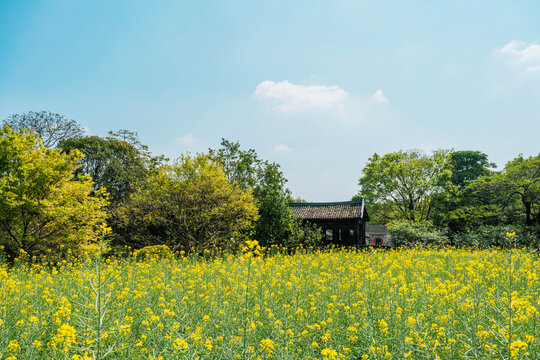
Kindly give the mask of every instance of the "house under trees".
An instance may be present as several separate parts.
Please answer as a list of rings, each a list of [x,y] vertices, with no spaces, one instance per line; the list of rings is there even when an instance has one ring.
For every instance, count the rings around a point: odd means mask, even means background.
[[[290,209],[297,219],[310,222],[322,228],[324,236],[324,243],[349,246],[363,246],[367,245],[365,232],[366,222],[370,220],[363,200],[357,201],[336,202],[322,203],[289,203]]]

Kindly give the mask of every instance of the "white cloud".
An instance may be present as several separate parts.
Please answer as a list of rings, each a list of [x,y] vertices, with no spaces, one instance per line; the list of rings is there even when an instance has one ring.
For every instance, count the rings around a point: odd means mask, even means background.
[[[380,90],[376,90],[371,97],[371,101],[373,102],[384,103],[388,103],[389,101],[384,95],[383,91],[379,89]]]
[[[275,109],[284,113],[291,113],[314,109],[323,109],[342,108],[348,95],[346,91],[337,86],[311,85],[296,85],[286,80],[281,82],[268,81],[264,81],[257,85],[255,92],[255,97],[261,100],[269,101],[275,105]]]
[[[500,49],[497,49],[497,52],[503,55],[507,56],[517,65],[525,67],[525,71],[536,71],[540,70],[540,44],[532,43],[529,44],[523,41],[517,41],[515,40],[508,43]]]
[[[273,151],[279,153],[287,153],[293,150],[292,149],[292,148],[284,144],[279,144],[274,146]]]
[[[182,137],[179,137],[175,139],[176,142],[180,144],[193,144],[198,142],[199,140],[193,137],[191,133],[188,133],[188,134]]]
[[[526,70],[530,72],[540,72],[540,65],[538,66],[532,66],[527,68]]]

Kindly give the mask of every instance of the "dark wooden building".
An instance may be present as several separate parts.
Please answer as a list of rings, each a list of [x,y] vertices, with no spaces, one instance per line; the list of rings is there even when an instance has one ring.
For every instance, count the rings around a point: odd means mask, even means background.
[[[298,219],[308,221],[321,227],[324,233],[324,241],[328,244],[337,244],[349,246],[366,246],[365,225],[369,218],[363,199],[359,201],[336,202],[326,203],[290,203],[289,205],[292,212]]]

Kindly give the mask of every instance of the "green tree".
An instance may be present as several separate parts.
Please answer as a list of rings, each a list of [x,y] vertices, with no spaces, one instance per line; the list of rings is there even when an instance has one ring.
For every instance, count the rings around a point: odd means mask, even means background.
[[[83,246],[95,240],[97,226],[104,221],[106,215],[104,209],[108,201],[99,192],[90,197],[93,182],[89,176],[81,176],[77,182],[71,181],[78,162],[83,157],[80,152],[65,153],[59,149],[50,149],[44,146],[43,141],[34,133],[23,130],[19,133],[12,130],[6,125],[0,131],[0,242],[12,257],[20,248],[32,256],[60,253],[69,250],[76,252]]]
[[[60,147],[68,153],[74,150],[82,152],[85,156],[80,162],[80,166],[75,173],[90,175],[94,181],[94,190],[105,188],[110,195],[111,205],[115,206],[122,201],[128,198],[138,185],[144,181],[149,171],[154,171],[163,160],[163,157],[153,157],[146,146],[140,143],[136,133],[126,130],[121,130],[115,133],[110,132],[107,138],[93,136],[67,139],[60,142]]]
[[[495,172],[489,169],[495,167],[495,164],[488,161],[488,156],[480,151],[451,151],[446,168],[452,172],[451,180],[444,191],[435,195],[432,200],[433,206],[432,219],[435,225],[442,227],[448,227],[451,233],[462,231],[471,226],[477,226],[482,224],[488,219],[484,217],[472,216],[480,206],[487,204],[487,199],[474,196],[472,187],[469,185],[477,179],[495,174]]]
[[[486,154],[479,151],[470,151],[452,151],[449,156],[448,164],[452,173],[451,180],[454,185],[461,189],[465,187],[467,183],[476,179],[482,176],[490,175],[490,169],[495,167],[495,164],[488,161],[488,157]]]
[[[540,154],[526,158],[521,155],[506,164],[504,170],[492,176],[483,177],[478,179],[472,186],[477,197],[495,199],[497,201],[491,201],[490,206],[485,206],[481,209],[486,213],[498,212],[505,214],[509,219],[516,218],[527,226],[540,226]]]
[[[33,130],[42,138],[44,146],[49,148],[56,147],[61,140],[78,137],[82,136],[84,132],[82,126],[75,121],[62,115],[45,111],[37,112],[31,111],[23,114],[15,114],[10,116],[4,120],[4,124],[8,125],[14,131],[19,132],[23,129]]]
[[[119,234],[118,243],[138,248],[146,246],[164,243],[175,250],[200,251],[215,246],[233,247],[236,233],[250,229],[259,215],[250,190],[242,191],[237,184],[228,182],[220,165],[210,159],[207,155],[200,154],[196,156],[183,156],[172,166],[164,166],[157,172],[148,177],[144,184],[130,197],[130,201],[119,209]]]
[[[288,235],[295,219],[287,205],[292,199],[290,192],[285,186],[287,181],[282,173],[278,164],[260,159],[254,149],[241,150],[239,142],[231,142],[222,138],[221,147],[217,150],[210,149],[211,157],[222,165],[229,182],[238,184],[241,189],[252,191],[258,206],[260,217],[255,226],[255,231],[252,236],[265,246],[272,244],[284,243]]]
[[[363,174],[359,181],[361,189],[357,197],[364,197],[366,201],[371,207],[371,213],[374,219],[382,221],[401,219],[412,221],[421,221],[430,219],[432,208],[432,200],[434,195],[444,191],[452,172],[447,169],[448,151],[444,150],[439,150],[428,156],[416,150],[406,151],[400,151],[380,156],[375,153],[368,161],[363,170]]]

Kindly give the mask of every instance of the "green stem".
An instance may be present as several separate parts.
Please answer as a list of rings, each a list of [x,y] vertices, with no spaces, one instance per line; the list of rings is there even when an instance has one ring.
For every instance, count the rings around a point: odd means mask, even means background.
[[[251,260],[251,256],[248,261],[248,272],[246,281],[245,292],[245,297],[244,301],[245,305],[245,310],[243,310],[243,324],[244,322],[243,331],[243,358],[246,359],[247,335],[246,337],[247,325],[247,324],[245,319],[247,310],[248,310],[248,290],[250,278]]]
[[[96,259],[97,290],[96,297],[95,307],[97,314],[97,348],[96,359],[101,359],[101,312],[102,308],[101,303],[101,271],[102,249],[103,239],[101,239],[99,249],[99,253]]]

